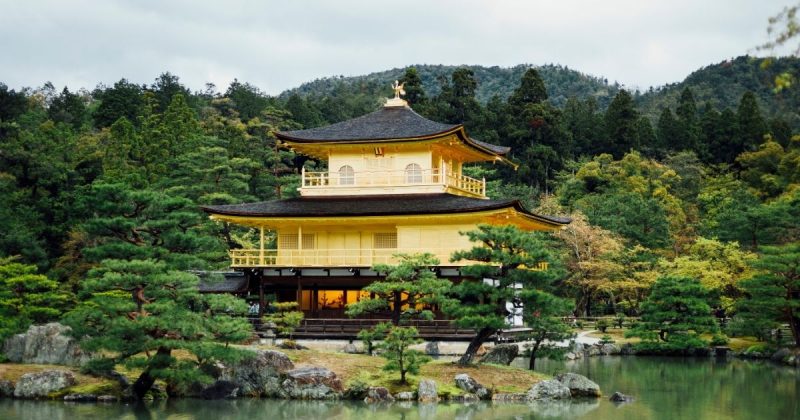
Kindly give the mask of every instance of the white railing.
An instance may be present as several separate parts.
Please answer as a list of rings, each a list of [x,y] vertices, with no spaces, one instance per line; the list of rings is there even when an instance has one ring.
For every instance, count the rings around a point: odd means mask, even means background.
[[[485,197],[485,179],[478,180],[467,176],[447,172],[440,169],[361,171],[342,174],[335,172],[315,172],[307,171],[303,168],[301,174],[301,187],[309,189],[324,188],[380,187],[441,185],[454,188],[472,194]]]
[[[408,254],[419,253],[420,249],[405,249],[397,248],[387,249],[362,248],[358,249],[280,249],[239,249],[229,250],[232,262],[231,266],[236,268],[243,267],[370,267],[376,264],[398,264],[395,254]],[[432,249],[428,248],[423,251],[432,254],[440,261],[441,266],[461,266],[475,264],[471,261],[450,262],[449,258],[456,249]],[[547,269],[547,262],[542,262],[529,269],[536,271],[542,271]]]

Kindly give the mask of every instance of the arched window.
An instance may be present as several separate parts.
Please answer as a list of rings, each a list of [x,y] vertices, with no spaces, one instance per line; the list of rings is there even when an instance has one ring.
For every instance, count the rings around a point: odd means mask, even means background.
[[[339,185],[354,185],[355,182],[354,171],[352,167],[348,165],[343,165],[345,166],[340,167],[338,172],[339,174]]]
[[[405,167],[405,171],[406,183],[419,183],[423,182],[421,166],[415,163],[411,163]]]

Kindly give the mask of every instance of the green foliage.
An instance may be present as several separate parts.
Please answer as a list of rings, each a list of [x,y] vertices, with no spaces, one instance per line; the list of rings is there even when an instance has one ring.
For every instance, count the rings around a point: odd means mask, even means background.
[[[800,243],[793,243],[781,246],[761,248],[762,256],[751,264],[758,270],[756,275],[742,284],[748,297],[738,302],[738,315],[741,319],[740,332],[748,332],[759,337],[769,337],[768,331],[781,327],[784,322],[789,324],[789,328],[796,345],[800,345],[800,298],[796,295],[800,287]]]
[[[604,334],[601,338],[598,343],[602,345],[611,344],[612,344],[615,342],[610,335],[606,334]]]
[[[355,316],[363,314],[388,311],[392,311],[392,323],[397,326],[402,320],[415,318],[431,320],[434,316],[432,308],[449,304],[448,293],[453,284],[448,280],[438,277],[431,269],[440,263],[431,253],[411,255],[401,254],[395,255],[399,262],[395,266],[385,265],[377,265],[372,269],[384,276],[366,286],[361,290],[372,293],[372,297],[365,297],[354,303],[348,305],[346,312],[348,316]]]
[[[513,226],[501,226],[479,225],[477,230],[464,233],[476,246],[470,250],[457,252],[451,257],[452,261],[466,260],[476,262],[461,269],[464,276],[478,280],[469,280],[463,281],[452,288],[452,293],[458,300],[449,303],[443,307],[444,312],[460,326],[474,329],[476,333],[465,353],[458,362],[463,365],[470,363],[480,345],[499,329],[503,328],[510,313],[506,307],[506,302],[514,301],[517,297],[517,287],[521,286],[525,290],[544,290],[548,288],[558,271],[544,238],[541,234],[524,232]],[[552,264],[548,271],[534,271],[528,267],[534,267],[541,262],[548,262]]]
[[[264,321],[274,323],[279,334],[288,336],[290,340],[295,329],[301,325],[304,315],[302,311],[298,311],[298,302],[274,302],[270,304],[270,306],[274,312],[271,314],[264,317]]]
[[[595,328],[599,330],[603,333],[605,333],[607,329],[611,326],[611,323],[605,318],[601,318],[597,320],[595,324]]]
[[[392,326],[392,324],[387,322],[383,322],[377,324],[371,328],[359,331],[357,338],[363,342],[366,354],[372,355],[375,347],[375,343],[381,340],[383,340],[389,330]]]
[[[519,294],[519,298],[523,305],[523,320],[526,327],[531,328],[527,339],[532,343],[527,346],[530,354],[529,367],[533,371],[537,357],[560,358],[567,349],[556,345],[560,342],[574,338],[574,334],[571,327],[562,318],[569,314],[572,306],[571,302],[540,290],[532,289],[523,289]]]
[[[711,309],[707,302],[709,292],[696,280],[688,277],[672,276],[663,276],[657,280],[653,287],[650,295],[642,305],[640,322],[626,333],[626,337],[639,337],[643,339],[642,350],[653,351],[660,349],[666,351],[678,351],[705,347],[709,343],[700,338],[701,334],[718,332],[717,320],[711,315]]]
[[[384,339],[379,346],[381,350],[381,356],[388,360],[383,369],[387,371],[400,371],[400,384],[407,384],[406,375],[408,373],[415,374],[419,372],[420,366],[430,361],[430,357],[425,356],[421,351],[408,349],[412,345],[417,344],[422,342],[415,327],[401,327],[393,326],[388,331]]]
[[[32,324],[40,324],[56,320],[73,304],[73,297],[71,293],[60,290],[58,283],[41,274],[37,274],[37,267],[30,265],[26,265],[14,262],[9,259],[0,259],[0,343],[11,335],[25,330]]]

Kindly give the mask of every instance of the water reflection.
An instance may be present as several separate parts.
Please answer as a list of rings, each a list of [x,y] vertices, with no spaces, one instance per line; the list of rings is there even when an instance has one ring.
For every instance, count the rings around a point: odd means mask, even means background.
[[[787,419],[800,418],[800,375],[796,369],[777,366],[766,362],[733,361],[718,361],[707,359],[601,357],[569,362],[536,361],[541,370],[550,374],[562,371],[572,371],[583,374],[599,383],[606,396],[618,390],[637,399],[629,404],[614,404],[607,399],[525,404],[480,402],[471,404],[419,404],[410,402],[370,405],[358,402],[333,402],[266,400],[249,399],[225,401],[179,400],[142,404],[90,404],[41,401],[0,400],[0,419],[61,420],[84,419],[228,419],[328,419],[347,420],[395,419],[414,420],[444,419],[473,420],[493,418],[508,419],[563,419],[580,418],[603,419],[706,419],[732,418],[741,419]],[[519,360],[524,367],[528,361]]]

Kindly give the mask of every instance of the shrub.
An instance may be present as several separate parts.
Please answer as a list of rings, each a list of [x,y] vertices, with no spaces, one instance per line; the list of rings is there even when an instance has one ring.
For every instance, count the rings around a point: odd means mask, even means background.
[[[279,334],[287,336],[291,339],[292,335],[296,328],[300,326],[304,317],[303,311],[297,311],[298,303],[296,302],[274,302],[269,305],[275,312],[264,317],[264,320],[270,322],[274,323]]]
[[[611,344],[615,342],[612,338],[611,336],[606,334],[602,336],[599,342],[599,344],[603,345],[607,344]]]
[[[623,328],[623,326],[625,319],[625,315],[622,313],[617,313],[615,317],[615,324],[619,329]]]
[[[597,320],[595,325],[597,329],[601,331],[604,334],[610,325],[608,320],[604,318],[600,318],[602,319]]]
[[[408,349],[411,345],[423,342],[419,337],[417,329],[413,327],[399,327],[393,326],[388,332],[384,340],[379,346],[382,351],[381,356],[388,360],[383,369],[389,371],[400,371],[400,384],[407,384],[406,373],[418,373],[420,365],[428,362],[432,359],[426,356],[420,351]]]
[[[366,354],[372,355],[375,346],[375,342],[382,340],[385,336],[387,331],[391,328],[392,324],[387,322],[376,324],[372,329],[365,329],[360,331],[357,336],[364,344]]]
[[[710,343],[711,346],[722,346],[727,345],[730,341],[728,337],[723,334],[715,334],[712,338],[712,339]]]

